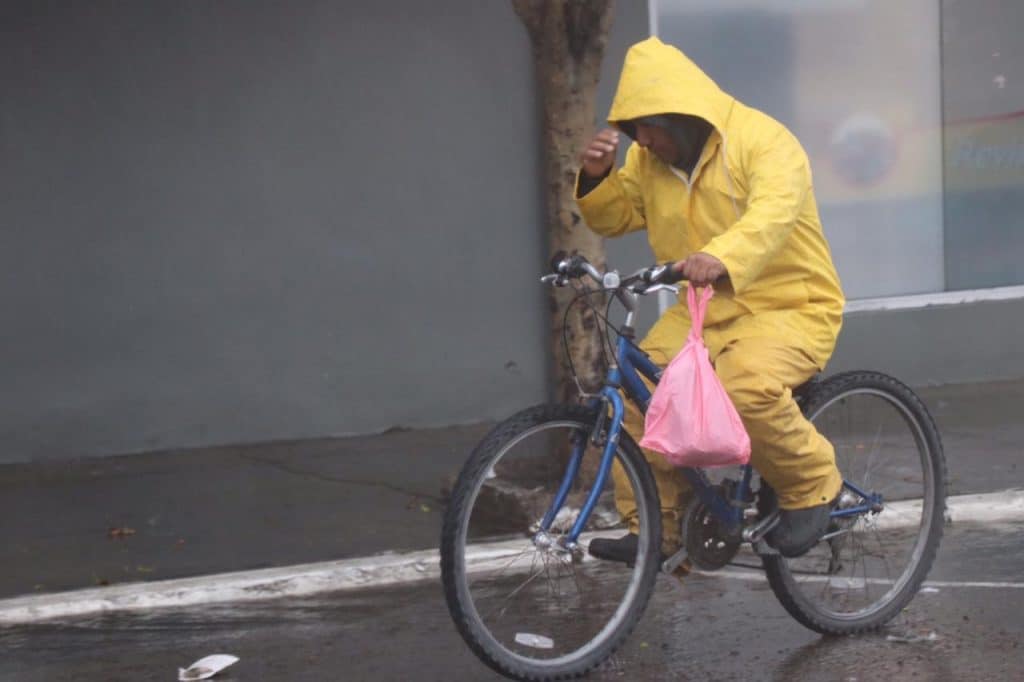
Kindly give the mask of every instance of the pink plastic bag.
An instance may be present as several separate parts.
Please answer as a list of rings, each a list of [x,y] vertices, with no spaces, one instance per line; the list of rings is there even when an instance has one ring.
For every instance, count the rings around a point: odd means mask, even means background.
[[[686,344],[664,371],[654,392],[646,414],[644,435],[639,445],[663,454],[672,465],[683,467],[715,467],[741,465],[749,462],[751,450],[749,437],[735,408],[711,365],[702,337],[702,327],[708,303],[713,295],[711,287],[704,287],[699,300],[692,284],[688,289],[687,295],[692,325]]]

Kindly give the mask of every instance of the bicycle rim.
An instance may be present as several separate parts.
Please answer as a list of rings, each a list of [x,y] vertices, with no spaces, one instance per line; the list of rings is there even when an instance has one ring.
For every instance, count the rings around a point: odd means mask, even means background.
[[[778,559],[778,566],[790,595],[799,602],[805,624],[821,631],[841,631],[877,627],[889,619],[912,597],[932,562],[941,526],[944,501],[936,440],[930,437],[933,427],[905,397],[869,381],[861,385],[851,384],[811,406],[808,417],[835,448],[837,464],[844,479],[863,491],[882,495],[883,511],[833,520],[825,539],[805,555],[794,559]],[[844,488],[838,508],[850,508],[865,502],[858,494]]]
[[[508,675],[531,679],[579,674],[603,660],[631,630],[647,602],[653,582],[656,558],[639,551],[633,566],[596,560],[586,555],[586,546],[593,537],[622,535],[626,530],[613,505],[612,479],[609,475],[599,502],[579,542],[584,552],[576,555],[548,547],[538,547],[534,541],[536,527],[553,502],[573,442],[586,441],[593,425],[580,421],[560,420],[532,425],[481,456],[474,476],[463,483],[466,499],[456,532],[455,585],[459,606],[486,662]],[[567,500],[548,532],[555,544],[570,531],[593,484],[602,450],[587,442],[582,465]],[[653,511],[641,488],[636,462],[622,455],[621,443],[617,460],[635,492],[640,520],[649,519]],[[639,548],[650,547],[653,524],[641,522]]]

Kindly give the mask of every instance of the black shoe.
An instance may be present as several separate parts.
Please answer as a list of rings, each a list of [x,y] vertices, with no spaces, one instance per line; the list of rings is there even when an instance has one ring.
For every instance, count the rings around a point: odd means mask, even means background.
[[[631,567],[636,561],[639,538],[633,532],[616,539],[596,538],[589,543],[588,551],[591,556],[599,559],[624,563]]]
[[[831,512],[835,506],[838,497],[832,502],[803,509],[793,510],[780,510],[779,522],[766,536],[767,542],[786,558],[793,558],[803,555],[818,543],[829,527]]]
[[[638,550],[639,537],[633,532],[616,539],[596,538],[589,543],[588,551],[591,556],[599,559],[623,563],[630,567],[634,566]],[[659,552],[658,561],[660,565],[666,558],[663,552]]]

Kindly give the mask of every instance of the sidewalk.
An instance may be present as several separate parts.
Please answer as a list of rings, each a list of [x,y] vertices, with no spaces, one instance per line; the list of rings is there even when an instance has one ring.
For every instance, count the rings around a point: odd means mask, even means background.
[[[470,451],[491,425],[395,432],[376,436],[165,452],[67,462],[0,466],[0,501],[6,542],[0,548],[0,598],[132,582],[161,580],[367,556],[387,551],[423,550],[437,547],[440,528],[440,496],[443,480],[456,474]],[[951,494],[979,493],[1024,487],[1024,467],[1017,469],[1024,437],[1020,406],[1024,401],[1024,381],[926,388],[918,391],[932,410],[944,438],[951,477]]]
[[[456,474],[473,446],[491,426],[487,425],[397,432],[375,436],[151,453],[118,457],[0,466],[0,505],[4,542],[0,547],[0,598],[136,581],[148,581],[371,555],[389,550],[411,550],[437,547],[440,533],[440,493],[443,479]]]

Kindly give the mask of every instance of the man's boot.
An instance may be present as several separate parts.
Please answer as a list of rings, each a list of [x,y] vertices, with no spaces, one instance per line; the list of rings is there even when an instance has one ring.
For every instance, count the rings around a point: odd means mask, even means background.
[[[764,539],[784,557],[793,558],[805,554],[816,544],[827,531],[830,521],[830,515],[838,499],[838,495],[832,502],[803,509],[793,510],[780,510],[779,522]]]
[[[616,539],[602,538],[597,538],[591,541],[588,548],[588,553],[592,556],[599,559],[623,563],[630,567],[634,565],[638,550],[639,539],[636,533],[629,533]],[[670,555],[665,552],[674,553],[678,548],[678,543],[667,546],[663,545],[657,559],[660,565]]]
[[[616,539],[602,538],[596,538],[589,543],[588,551],[591,556],[599,559],[624,563],[631,567],[634,563],[637,555],[639,538],[635,533],[630,533]]]

